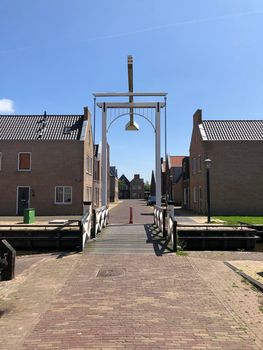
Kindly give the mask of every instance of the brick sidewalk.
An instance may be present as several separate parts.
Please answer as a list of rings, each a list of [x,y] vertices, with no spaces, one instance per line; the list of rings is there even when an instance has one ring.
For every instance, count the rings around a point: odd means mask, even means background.
[[[0,349],[12,349],[12,340],[14,349],[34,350],[47,349],[123,349],[128,350],[143,349],[245,349],[263,349],[262,332],[263,313],[259,311],[259,295],[244,284],[234,272],[226,267],[222,261],[203,259],[194,256],[180,257],[173,254],[157,257],[152,254],[130,255],[88,255],[87,253],[47,262],[26,280],[13,296],[9,296],[9,303],[17,303],[13,313],[4,315],[0,320],[0,328],[1,336],[9,341],[9,348],[1,342]],[[18,329],[29,324],[20,341]],[[24,303],[20,302],[21,294],[19,289],[23,291]],[[36,278],[34,287],[32,277]],[[234,288],[233,283],[239,286]]]

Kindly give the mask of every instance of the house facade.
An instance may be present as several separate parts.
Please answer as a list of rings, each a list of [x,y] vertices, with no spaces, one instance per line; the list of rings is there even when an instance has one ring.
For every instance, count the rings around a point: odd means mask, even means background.
[[[129,199],[130,197],[130,182],[124,174],[119,178],[118,184],[119,182],[119,199]]]
[[[211,210],[211,215],[262,215],[263,209],[263,203],[262,199],[263,187],[262,175],[263,167],[263,120],[202,120],[202,110],[197,110],[193,117],[193,128],[190,148],[189,177],[189,189],[190,193],[189,204],[190,209],[203,214],[207,213],[206,169],[204,161],[208,158],[211,159],[210,178]]]
[[[110,166],[110,202],[116,202],[118,201],[119,193],[118,173],[115,166]]]
[[[140,178],[140,176],[139,174],[135,174],[133,179],[131,180],[130,185],[130,198],[133,199],[144,199],[144,180]]]
[[[91,118],[88,110],[85,106],[83,115],[6,115],[0,116],[0,186],[1,190],[0,205],[0,215],[23,215],[24,208],[33,207],[36,211],[36,215],[81,215],[83,211],[83,201],[92,201],[92,181],[93,164],[93,144],[91,126]]]
[[[162,195],[164,196],[168,195],[168,199],[173,201],[177,205],[182,205],[183,199],[183,182],[182,178],[183,166],[183,160],[186,156],[167,156],[165,161],[162,162]]]

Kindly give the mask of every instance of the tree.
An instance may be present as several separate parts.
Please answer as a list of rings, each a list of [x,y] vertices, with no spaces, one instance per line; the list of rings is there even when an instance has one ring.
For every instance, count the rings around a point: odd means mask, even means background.
[[[146,192],[150,192],[150,186],[149,181],[146,181],[144,184],[144,191]]]

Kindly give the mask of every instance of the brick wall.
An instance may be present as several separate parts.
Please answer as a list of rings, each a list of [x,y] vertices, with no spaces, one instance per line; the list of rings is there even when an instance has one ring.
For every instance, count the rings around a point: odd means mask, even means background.
[[[30,203],[30,207],[35,207],[37,215],[75,215],[82,214],[83,190],[83,185],[84,151],[83,142],[79,141],[1,141],[0,148],[2,155],[2,167],[0,173],[0,188],[1,192],[0,201],[0,215],[16,215],[17,186],[31,186]],[[55,204],[55,186],[72,186],[72,204]],[[18,152],[31,152],[31,171],[27,172],[17,172]]]

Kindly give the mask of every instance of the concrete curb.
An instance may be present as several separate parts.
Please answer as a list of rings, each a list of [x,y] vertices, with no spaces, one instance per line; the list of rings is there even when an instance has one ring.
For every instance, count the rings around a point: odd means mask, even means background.
[[[230,268],[235,272],[247,280],[262,292],[263,292],[263,284],[257,281],[253,278],[245,273],[241,271],[233,265],[228,262],[225,261],[224,264]]]

